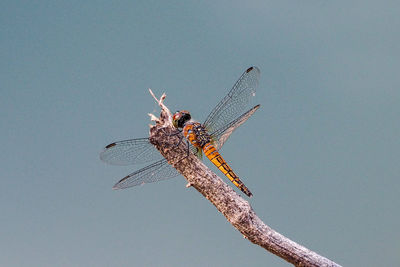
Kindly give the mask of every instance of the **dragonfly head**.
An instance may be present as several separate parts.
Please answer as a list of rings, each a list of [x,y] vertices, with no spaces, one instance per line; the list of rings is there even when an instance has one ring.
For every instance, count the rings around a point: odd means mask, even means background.
[[[189,112],[185,110],[181,110],[183,111],[178,111],[174,113],[173,118],[173,124],[175,128],[180,129],[178,128],[183,128],[184,124],[191,119],[191,116]]]

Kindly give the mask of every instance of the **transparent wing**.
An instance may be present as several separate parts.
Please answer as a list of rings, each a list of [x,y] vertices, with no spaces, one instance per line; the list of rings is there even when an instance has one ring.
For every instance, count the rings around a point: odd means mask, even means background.
[[[167,160],[163,158],[163,159],[130,174],[125,177],[118,182],[114,185],[113,189],[123,189],[143,184],[155,182],[168,179],[175,177],[179,175],[178,171],[170,165],[168,164]]]
[[[256,105],[256,106],[249,110],[230,123],[219,129],[213,133],[211,135],[215,141],[215,146],[217,150],[219,150],[233,132],[236,129],[246,121],[251,116],[257,111],[260,106],[261,105]]]
[[[117,165],[126,165],[135,164],[158,160],[163,158],[156,148],[150,143],[148,138],[141,138],[137,139],[133,139],[116,142],[109,144],[104,149],[100,154],[100,159],[110,164]]]
[[[210,133],[214,132],[223,127],[235,119],[246,107],[250,100],[255,94],[259,79],[260,75],[260,70],[256,67],[251,67],[246,70],[235,84],[228,94],[223,98],[213,110],[210,114],[205,121],[203,125]]]

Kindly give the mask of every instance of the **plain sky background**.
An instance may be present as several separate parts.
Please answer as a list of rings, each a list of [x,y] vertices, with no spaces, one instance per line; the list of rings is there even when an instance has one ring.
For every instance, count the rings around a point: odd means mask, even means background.
[[[244,239],[208,201],[192,188],[187,189],[183,177],[124,190],[111,191],[114,182],[142,166],[115,167],[99,161],[99,153],[105,145],[114,141],[148,136],[149,112],[160,113],[147,89],[151,87],[156,94],[167,93],[166,103],[171,110],[186,109],[191,111],[195,119],[202,121],[248,66],[256,65],[261,69],[261,78],[254,104],[261,104],[260,110],[229,139],[221,153],[254,194],[249,203],[264,222],[287,237],[345,266],[400,266],[400,260],[400,151],[400,49],[400,1],[73,1],[67,1],[2,1],[0,5],[0,133],[1,137],[0,236],[0,266],[290,266],[287,262]]]

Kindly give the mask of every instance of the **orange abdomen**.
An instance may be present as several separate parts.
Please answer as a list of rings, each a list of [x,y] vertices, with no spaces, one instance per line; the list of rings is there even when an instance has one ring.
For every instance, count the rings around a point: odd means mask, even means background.
[[[210,142],[203,147],[203,151],[206,156],[230,181],[244,193],[251,198],[252,194],[239,178],[233,171],[213,145]]]
[[[197,148],[201,148],[206,156],[230,181],[244,193],[251,198],[252,194],[222,157],[212,143],[212,139],[211,138],[201,124],[196,122],[192,122],[186,124],[183,129],[183,134],[187,140]]]

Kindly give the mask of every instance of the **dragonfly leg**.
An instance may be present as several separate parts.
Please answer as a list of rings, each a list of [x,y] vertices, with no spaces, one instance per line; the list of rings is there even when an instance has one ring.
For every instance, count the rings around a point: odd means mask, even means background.
[[[188,140],[186,139],[185,138],[187,145],[187,156],[183,158],[181,159],[183,159],[187,157],[189,157],[190,153],[190,144]],[[178,135],[182,133],[182,130],[177,129],[175,132],[168,134],[168,136],[174,136]],[[183,139],[184,139],[184,137],[182,134],[180,137],[179,135],[179,140],[177,144],[176,143],[176,147],[177,147],[181,144]]]
[[[174,132],[167,135],[170,136],[174,136],[179,135],[182,131],[183,130],[178,130],[178,129]]]
[[[181,143],[184,137],[182,136],[180,136],[179,138],[179,142],[175,145],[178,147]]]
[[[175,162],[179,162],[189,157],[190,153],[190,147],[189,142],[190,141],[186,140],[187,146],[187,151],[186,155],[181,158]],[[181,138],[179,142],[180,143],[181,143],[183,138]],[[177,147],[179,145],[178,143]]]
[[[187,146],[187,157],[189,157],[190,151],[190,145],[188,140],[186,140]]]

